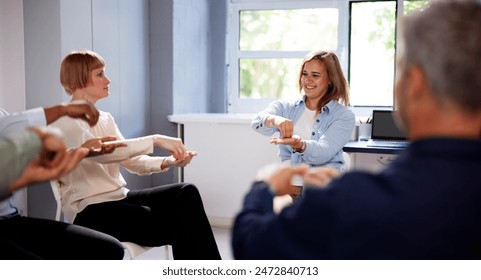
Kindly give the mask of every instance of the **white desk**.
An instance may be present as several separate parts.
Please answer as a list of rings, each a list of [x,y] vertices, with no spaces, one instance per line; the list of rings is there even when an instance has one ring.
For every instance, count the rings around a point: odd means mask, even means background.
[[[348,153],[367,153],[386,154],[397,154],[403,150],[403,148],[387,147],[377,147],[367,146],[367,141],[351,141],[353,142],[349,142],[344,146],[343,151],[347,152]]]
[[[343,151],[347,152],[350,156],[353,167],[350,169],[358,170],[376,172],[380,170],[391,163],[404,148],[377,147],[371,147],[367,146],[367,141],[353,141],[348,143],[344,146]]]

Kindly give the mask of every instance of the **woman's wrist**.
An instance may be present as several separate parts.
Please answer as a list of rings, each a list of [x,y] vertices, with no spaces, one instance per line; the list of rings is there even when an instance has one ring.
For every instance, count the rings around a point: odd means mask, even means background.
[[[171,167],[171,163],[169,157],[165,157],[162,162],[161,165],[161,170],[167,169]]]
[[[61,117],[66,115],[67,113],[67,108],[65,104],[60,104],[50,107],[44,108],[45,120],[46,118],[47,125],[52,123]]]
[[[265,121],[265,125],[270,128],[274,128],[275,126],[275,120],[276,116],[274,115],[269,115],[266,119]]]
[[[161,135],[157,134],[154,134],[153,137],[153,142],[154,146],[161,147],[161,143],[162,139]]]
[[[294,148],[293,151],[299,153],[303,153],[305,151],[306,147],[306,142],[303,140],[301,140],[301,142],[302,144],[300,148]]]

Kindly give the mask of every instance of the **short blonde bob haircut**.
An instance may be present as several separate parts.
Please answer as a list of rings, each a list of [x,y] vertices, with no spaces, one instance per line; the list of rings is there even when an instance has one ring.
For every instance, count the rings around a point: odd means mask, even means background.
[[[320,110],[322,106],[324,106],[332,100],[335,100],[346,106],[350,105],[349,104],[349,93],[348,84],[342,71],[338,58],[335,53],[331,52],[323,51],[313,51],[305,56],[303,60],[300,68],[299,79],[299,89],[302,93],[302,81],[303,71],[305,63],[314,60],[319,60],[325,65],[328,76],[331,82],[327,92],[320,100],[318,109]]]
[[[94,52],[87,50],[77,50],[79,51],[74,51],[67,55],[63,60],[61,64],[60,73],[60,81],[68,95],[72,95],[75,90],[84,88],[88,86],[91,81],[91,73],[93,70],[105,67],[105,60],[101,56]]]

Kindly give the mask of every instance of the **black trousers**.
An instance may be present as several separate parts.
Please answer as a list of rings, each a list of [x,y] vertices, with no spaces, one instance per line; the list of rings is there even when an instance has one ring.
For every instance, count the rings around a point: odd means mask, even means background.
[[[186,183],[180,183],[139,190],[131,190],[126,198],[122,200],[89,205],[75,217],[74,224],[80,225],[101,231],[113,236],[122,241],[129,241],[144,246],[153,246],[172,245],[174,259],[184,259],[192,260],[199,259],[216,260],[221,258],[213,233],[206,215],[201,197],[196,186]]]
[[[12,260],[31,259],[66,260],[91,259],[104,259],[109,260],[118,259],[122,259],[124,255],[124,250],[122,244],[116,239],[106,234],[90,229],[79,226],[51,220],[18,216],[0,220],[0,259],[8,259]]]

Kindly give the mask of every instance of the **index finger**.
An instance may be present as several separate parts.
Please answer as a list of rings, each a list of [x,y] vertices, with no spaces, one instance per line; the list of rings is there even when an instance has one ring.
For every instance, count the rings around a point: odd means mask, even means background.
[[[186,154],[187,151],[185,146],[183,145],[181,145],[180,149],[180,153],[178,150],[178,154],[182,159],[185,158]]]
[[[198,152],[196,151],[187,151],[187,153],[188,155],[193,157],[198,155]]]
[[[101,142],[103,142],[114,141],[118,139],[114,136],[104,136],[106,137],[102,137],[100,138]]]

